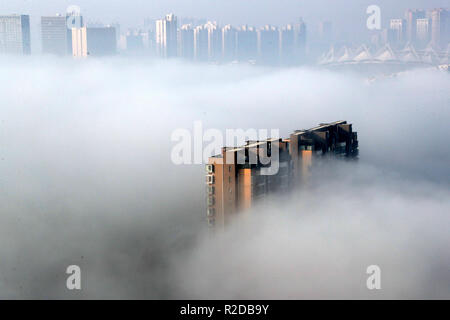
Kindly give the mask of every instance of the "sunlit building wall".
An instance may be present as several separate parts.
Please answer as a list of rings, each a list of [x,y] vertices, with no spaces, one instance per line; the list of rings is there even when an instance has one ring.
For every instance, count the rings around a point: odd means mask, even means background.
[[[80,28],[72,28],[72,51],[73,57],[87,57],[88,53],[87,40],[87,29],[86,27],[82,27]]]

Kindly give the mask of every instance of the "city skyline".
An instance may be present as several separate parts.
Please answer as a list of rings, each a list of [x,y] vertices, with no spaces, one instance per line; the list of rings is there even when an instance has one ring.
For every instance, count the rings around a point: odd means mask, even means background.
[[[229,24],[222,26],[216,22],[182,18],[179,25],[177,16],[171,12],[161,19],[145,21],[147,30],[129,29],[125,34],[119,23],[108,24],[89,22],[82,14],[79,7],[72,7],[76,12],[65,15],[41,16],[41,53],[60,55],[71,54],[75,57],[100,56],[111,56],[119,53],[147,55],[163,58],[180,58],[197,61],[222,62],[247,62],[265,65],[293,65],[318,64],[329,67],[334,65],[339,67],[366,64],[371,70],[374,65],[378,70],[381,63],[395,62],[395,69],[399,71],[405,68],[448,64],[450,48],[450,10],[441,8],[407,9],[403,17],[390,19],[387,28],[380,26],[378,30],[372,30],[371,38],[361,43],[354,42],[350,44],[343,42],[335,36],[333,21],[322,21],[319,25],[319,33],[315,36],[311,36],[308,27],[301,16],[296,23],[279,26],[266,25],[258,28],[246,25],[235,27]],[[29,15],[0,16],[0,52],[31,54]],[[339,51],[344,53],[341,58],[336,59],[336,55]],[[16,46],[22,40],[21,49]]]
[[[178,16],[180,20],[184,17],[194,17],[205,20],[216,21],[220,25],[230,24],[236,26],[248,24],[257,27],[268,25],[282,26],[296,21],[300,16],[309,26],[309,33],[314,34],[319,33],[319,25],[321,21],[331,21],[336,36],[343,41],[353,40],[364,41],[371,33],[364,27],[367,17],[366,8],[373,3],[369,1],[353,1],[351,6],[347,7],[332,1],[316,1],[312,3],[308,2],[280,1],[275,6],[273,1],[258,2],[259,6],[254,3],[228,3],[227,8],[223,8],[224,4],[220,3],[213,8],[204,1],[199,1],[188,7],[180,1],[172,1],[148,4],[144,1],[135,0],[125,6],[120,5],[118,1],[108,2],[97,1],[93,3],[81,0],[77,2],[63,1],[56,3],[52,1],[39,2],[39,6],[25,1],[15,1],[14,3],[0,2],[0,9],[6,14],[17,12],[31,15],[32,35],[35,39],[38,35],[40,16],[48,16],[58,12],[62,14],[69,5],[79,5],[88,23],[95,23],[102,20],[105,24],[120,23],[122,30],[142,27],[147,19],[156,20],[171,12]],[[388,25],[391,18],[399,17],[403,19],[403,13],[410,8],[431,8],[448,6],[446,1],[435,0],[431,1],[397,1],[393,3],[386,1],[378,1],[377,5],[381,7],[381,18],[384,26]],[[40,51],[40,41],[32,43],[33,51]],[[244,13],[249,13],[244,16],[239,15]],[[231,13],[230,8],[236,9]],[[270,7],[270,10],[263,10]]]
[[[247,24],[236,26],[229,24],[221,24],[211,19],[196,19],[180,17],[172,13],[167,13],[163,19],[144,19],[144,27],[136,26],[126,29],[117,22],[107,24],[85,16],[81,10],[83,25],[87,27],[91,39],[87,55],[111,55],[128,49],[126,44],[130,41],[130,53],[152,53],[162,57],[181,57],[199,61],[206,60],[211,61],[241,59],[258,59],[258,63],[271,64],[294,64],[310,62],[326,52],[332,44],[346,42],[338,36],[338,27],[334,21],[323,20],[316,27],[305,23],[303,17],[298,17],[297,22],[275,26],[268,24],[256,28]],[[448,9],[426,8],[406,9],[403,16],[390,17],[386,25],[381,24],[381,29],[369,32],[364,40],[359,40],[361,44],[390,44],[394,48],[399,49],[409,43],[423,48],[431,44],[439,50],[445,50],[450,40],[450,14]],[[40,50],[30,50],[36,52],[62,54],[64,42],[67,42],[67,51],[71,52],[71,34],[70,29],[64,41],[64,30],[57,30],[57,25],[63,26],[61,14],[40,17],[39,33],[30,26],[31,43],[27,46],[36,48],[40,46]],[[243,30],[248,27],[245,43],[239,44]],[[255,34],[255,44],[251,44],[251,33]],[[240,53],[243,46],[251,53]],[[305,55],[307,46],[309,55]],[[62,43],[56,44],[57,38]],[[302,36],[300,41],[299,32]]]

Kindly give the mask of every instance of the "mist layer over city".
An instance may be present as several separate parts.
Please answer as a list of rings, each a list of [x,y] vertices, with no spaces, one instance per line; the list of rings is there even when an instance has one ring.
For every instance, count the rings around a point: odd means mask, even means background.
[[[314,67],[275,68],[242,64],[221,65],[195,64],[180,60],[136,60],[120,57],[78,60],[41,56],[24,57],[4,56],[0,61],[1,105],[0,138],[0,298],[197,298],[251,299],[256,298],[449,298],[449,217],[450,205],[449,174],[450,149],[447,142],[449,134],[450,79],[447,73],[433,68],[408,71],[395,76],[372,79],[351,73],[338,73]],[[310,187],[281,199],[274,197],[245,215],[236,218],[231,227],[212,237],[205,222],[204,165],[174,165],[171,160],[171,132],[180,128],[191,130],[195,121],[200,121],[205,129],[252,128],[279,129],[283,138],[295,130],[337,120],[348,120],[358,134],[360,156],[357,162],[337,161],[325,166],[313,176]],[[366,267],[378,264],[382,271],[382,290],[369,291],[366,286]],[[79,265],[82,273],[82,290],[69,291],[66,287],[68,265]]]

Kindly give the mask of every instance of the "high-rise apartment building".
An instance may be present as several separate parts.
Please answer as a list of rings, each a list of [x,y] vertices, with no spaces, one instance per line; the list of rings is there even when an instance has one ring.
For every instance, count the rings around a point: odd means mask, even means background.
[[[280,42],[279,38],[280,34],[278,29],[273,26],[266,25],[262,28],[258,30],[257,35],[258,33],[258,52],[259,58],[261,63],[266,64],[278,64],[279,60],[279,56]]]
[[[113,55],[117,53],[116,30],[113,26],[99,26],[97,27],[87,27],[87,42],[88,54],[91,56],[104,56]]]
[[[180,28],[179,33],[179,56],[186,59],[191,60],[194,58],[194,30],[190,24],[185,24]]]
[[[257,33],[254,27],[250,27],[246,25],[240,27],[237,31],[236,38],[236,54],[238,59],[242,61],[253,60],[257,58],[258,50],[258,40]]]
[[[126,42],[126,47],[127,53],[134,54],[142,54],[144,51],[144,40],[145,34],[143,33],[139,30],[129,30],[127,33],[125,38]]]
[[[30,21],[28,15],[4,15],[0,17],[0,54],[31,54],[30,26]]]
[[[408,9],[405,13],[405,24],[406,22],[405,30],[406,34],[405,35],[405,40],[413,43],[416,41],[417,35],[417,20],[426,18],[426,11],[424,10],[414,10]]]
[[[230,61],[235,59],[236,55],[236,42],[237,30],[230,25],[227,25],[222,28],[222,56],[225,61]]]
[[[294,24],[294,45],[295,55],[297,59],[299,59],[299,63],[303,63],[306,57],[306,47],[307,31],[307,27],[305,23],[302,18],[300,18],[297,23]]]
[[[278,193],[284,194],[292,188],[304,185],[310,176],[310,168],[321,159],[331,156],[354,158],[358,156],[358,146],[357,133],[352,131],[352,125],[343,120],[327,124],[322,124],[317,127],[307,130],[298,130],[291,134],[288,139],[269,139],[262,141],[249,141],[243,146],[235,148],[224,147],[221,154],[211,157],[206,167],[207,201],[207,219],[209,225],[223,227],[228,223],[234,214],[248,209],[271,194]],[[277,165],[278,170],[271,172],[273,165]]]
[[[222,54],[222,33],[220,28],[218,27],[216,22],[214,22],[208,21],[205,25],[205,27],[208,33],[208,60],[212,61],[216,61],[221,58]]]
[[[41,17],[41,28],[42,50],[43,54],[66,55],[71,53],[71,45],[69,45],[71,38],[71,30],[67,26],[67,17],[62,15],[57,15],[55,16],[45,16]]]
[[[280,59],[283,64],[291,64],[295,63],[296,59],[295,42],[295,33],[294,26],[290,24],[280,29],[279,43]]]
[[[431,28],[430,19],[428,18],[424,18],[422,19],[417,19],[416,22],[416,33],[415,31],[416,39],[416,43],[419,47],[423,47],[427,45],[430,41],[431,37]]]
[[[87,28],[85,27],[82,27],[78,28],[72,28],[72,51],[73,57],[77,57],[78,58],[83,57],[87,57],[88,55],[87,33]]]
[[[209,53],[208,36],[208,29],[204,26],[206,25],[201,25],[194,28],[194,54],[195,60],[200,61],[204,61],[208,60]]]
[[[173,14],[169,14],[163,19],[156,21],[156,38],[157,54],[160,56],[165,58],[176,57],[178,53],[177,44],[177,36],[178,30],[177,17]]]
[[[450,41],[450,11],[446,9],[442,8],[438,8],[431,11],[432,28],[431,33],[431,40],[433,44],[443,50],[447,47]]]
[[[280,30],[280,49],[279,47],[280,55],[280,62],[287,65],[304,63],[306,56],[306,25],[301,18],[297,23],[293,24],[289,24]]]
[[[395,46],[399,46],[403,45],[405,41],[406,31],[406,25],[404,20],[402,19],[391,19],[390,22],[389,35],[388,37],[391,44]]]

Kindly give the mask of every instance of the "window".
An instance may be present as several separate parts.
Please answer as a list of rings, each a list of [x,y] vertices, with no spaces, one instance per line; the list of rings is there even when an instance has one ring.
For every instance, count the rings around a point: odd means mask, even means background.
[[[213,206],[215,203],[215,198],[211,196],[209,198],[208,196],[207,202],[208,206]]]
[[[206,178],[206,183],[209,184],[213,184],[214,182],[214,175],[207,175]]]
[[[214,165],[212,164],[207,164],[206,167],[206,171],[209,175],[210,174],[214,173]]]
[[[214,195],[215,193],[215,187],[213,186],[208,186],[207,189],[207,193],[210,195]]]

